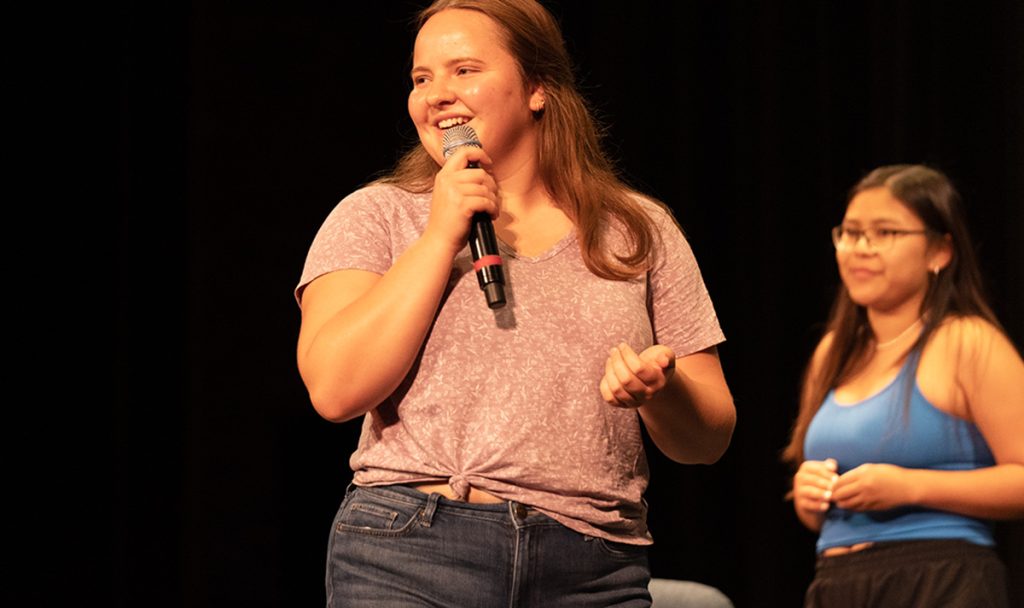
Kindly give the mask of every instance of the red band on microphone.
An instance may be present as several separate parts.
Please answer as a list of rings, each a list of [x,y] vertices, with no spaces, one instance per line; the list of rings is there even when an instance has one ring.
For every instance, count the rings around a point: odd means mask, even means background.
[[[502,258],[498,255],[485,255],[475,261],[473,265],[476,272],[483,268],[489,266],[502,264]]]

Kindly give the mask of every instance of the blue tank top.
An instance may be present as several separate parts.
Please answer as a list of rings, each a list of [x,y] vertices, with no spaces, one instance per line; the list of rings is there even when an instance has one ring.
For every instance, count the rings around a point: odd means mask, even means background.
[[[934,407],[922,394],[913,375],[915,357],[911,356],[893,381],[875,395],[854,404],[838,404],[831,390],[809,426],[804,444],[805,458],[809,460],[836,459],[840,475],[864,463],[888,463],[908,468],[943,470],[970,470],[994,465],[994,459],[987,443],[974,424],[950,415]],[[991,527],[984,521],[958,514],[916,507],[908,507],[882,511],[854,512],[832,506],[826,513],[817,545],[818,553],[828,548],[872,541],[939,539],[960,539],[983,545],[994,545]],[[909,396],[909,410],[904,406]]]

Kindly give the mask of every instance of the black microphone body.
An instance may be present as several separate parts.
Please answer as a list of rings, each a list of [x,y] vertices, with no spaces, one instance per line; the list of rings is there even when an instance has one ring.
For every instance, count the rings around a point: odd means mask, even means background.
[[[499,250],[492,220],[487,213],[477,212],[473,216],[468,240],[479,286],[484,291],[488,307],[494,309],[503,307],[506,303],[504,291],[505,279]],[[482,148],[474,130],[466,125],[458,125],[445,130],[442,141],[443,147],[443,154],[446,159],[458,148],[466,145]],[[468,166],[477,169],[478,163],[470,162]]]

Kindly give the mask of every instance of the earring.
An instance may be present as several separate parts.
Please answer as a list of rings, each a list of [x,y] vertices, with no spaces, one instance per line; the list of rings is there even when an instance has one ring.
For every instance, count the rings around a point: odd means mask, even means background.
[[[939,266],[936,266],[931,269],[932,274],[937,277],[941,269]]]

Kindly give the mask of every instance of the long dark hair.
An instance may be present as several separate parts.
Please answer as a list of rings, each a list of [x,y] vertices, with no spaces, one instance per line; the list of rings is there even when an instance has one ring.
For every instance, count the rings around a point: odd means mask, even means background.
[[[534,114],[539,126],[537,158],[543,182],[559,206],[573,222],[579,236],[582,257],[592,273],[606,279],[623,280],[635,277],[647,270],[657,238],[650,219],[636,198],[637,194],[620,179],[600,144],[600,129],[576,85],[571,62],[558,24],[549,12],[534,0],[437,0],[418,15],[417,32],[431,16],[444,10],[460,9],[477,11],[490,17],[502,32],[506,49],[517,62],[524,84],[543,87],[545,103],[543,110]],[[377,183],[389,183],[414,192],[428,192],[440,167],[420,144],[416,144],[399,162],[392,172]],[[612,219],[620,222],[631,250],[615,255],[604,248],[605,229]]]
[[[947,176],[932,168],[921,165],[892,165],[875,169],[862,178],[849,193],[847,204],[862,191],[884,187],[923,222],[933,242],[948,238],[953,254],[950,263],[937,274],[930,275],[928,290],[921,306],[923,329],[906,356],[918,354],[938,327],[949,317],[979,317],[1002,329],[984,296],[981,275],[962,210],[961,197]],[[803,446],[809,424],[830,390],[840,385],[858,371],[868,356],[874,339],[865,308],[853,302],[844,286],[840,285],[826,328],[826,334],[831,334],[831,343],[815,370],[810,363],[805,371],[798,414],[789,443],[783,453],[783,459],[796,467],[803,461]],[[913,378],[919,357],[914,356],[911,360]]]

